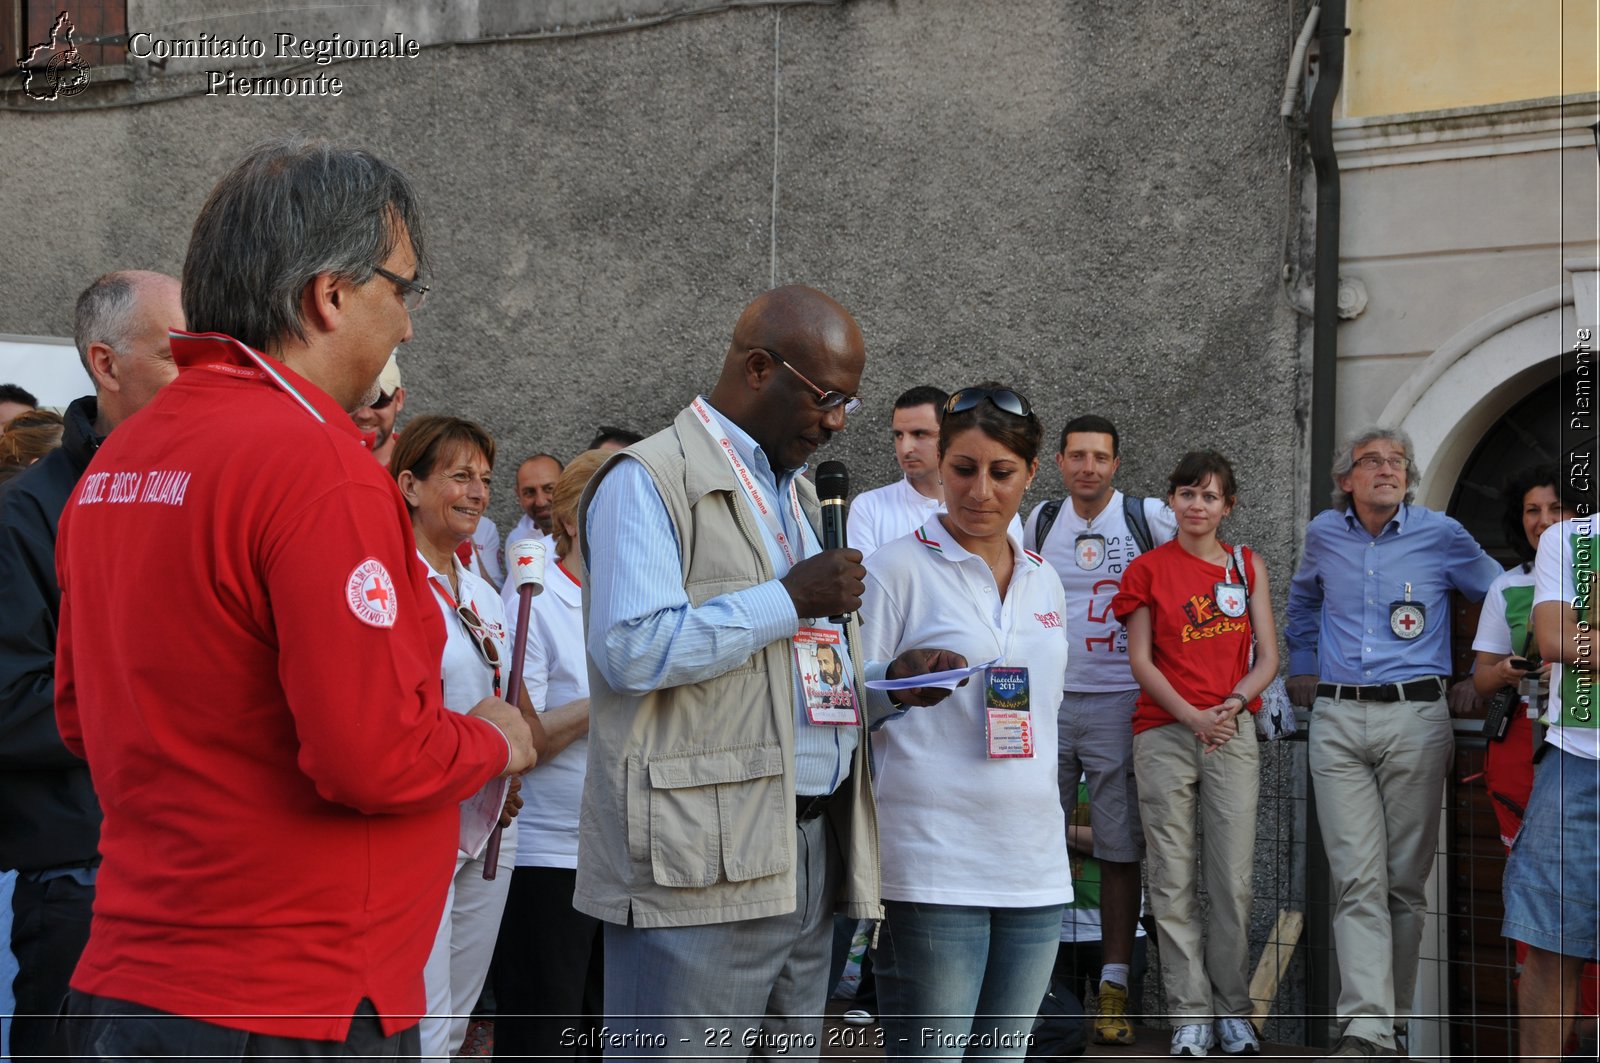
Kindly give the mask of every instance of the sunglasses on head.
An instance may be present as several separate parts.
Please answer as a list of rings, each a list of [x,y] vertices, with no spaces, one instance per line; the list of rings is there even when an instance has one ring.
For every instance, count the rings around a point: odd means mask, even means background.
[[[1001,411],[1022,417],[1032,416],[1031,406],[1023,396],[1008,388],[971,387],[962,389],[952,394],[943,406],[946,413],[958,413],[970,410],[986,399]]]

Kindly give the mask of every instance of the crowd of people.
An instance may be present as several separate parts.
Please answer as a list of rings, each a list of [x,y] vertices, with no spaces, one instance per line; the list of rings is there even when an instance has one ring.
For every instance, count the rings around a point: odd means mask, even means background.
[[[1001,381],[905,391],[890,415],[901,480],[857,495],[841,537],[805,471],[859,407],[868,348],[850,311],[812,287],[775,287],[744,307],[713,385],[648,437],[605,425],[572,461],[537,452],[516,466],[519,522],[504,539],[487,513],[498,447],[483,425],[431,413],[398,422],[407,401],[397,355],[429,290],[422,208],[405,174],[370,154],[297,137],[258,145],[219,181],[195,222],[181,279],[133,270],[101,276],[78,299],[74,339],[96,390],[57,417],[58,444],[24,448],[46,424],[23,408],[0,437],[19,470],[0,490],[0,867],[16,871],[11,947],[17,959],[12,1054],[114,1058],[354,1055],[443,1058],[462,1052],[473,1007],[492,983],[496,1056],[817,1056],[842,933],[866,932],[881,1024],[875,1041],[889,1056],[1021,1059],[1045,993],[1092,990],[1096,1041],[1133,1043],[1143,866],[1175,1055],[1259,1053],[1248,971],[1260,743],[1283,733],[1261,710],[1281,670],[1267,564],[1223,529],[1242,492],[1232,462],[1210,449],[1181,454],[1156,498],[1118,491],[1120,433],[1106,416],[1083,413],[1062,428],[1054,460],[1066,493],[1021,514],[1046,431],[1025,394]],[[1597,533],[1559,470],[1534,470],[1507,486],[1507,525],[1524,566],[1505,574],[1457,521],[1413,503],[1420,474],[1405,433],[1377,427],[1352,435],[1333,465],[1334,506],[1313,518],[1288,591],[1286,699],[1310,713],[1309,766],[1331,872],[1340,990],[1335,1058],[1403,1052],[1441,801],[1454,747],[1447,697],[1452,592],[1490,601],[1477,645],[1477,690],[1523,698],[1489,768],[1509,850],[1505,934],[1523,945],[1524,1050],[1560,1050],[1595,943],[1597,758],[1589,603]],[[1079,967],[1084,905],[1073,891],[1072,852],[1096,861],[1096,970]]]

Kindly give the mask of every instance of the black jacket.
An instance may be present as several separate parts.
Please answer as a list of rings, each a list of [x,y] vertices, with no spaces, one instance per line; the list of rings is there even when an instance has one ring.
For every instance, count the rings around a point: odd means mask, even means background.
[[[0,490],[0,868],[27,871],[97,864],[101,814],[85,762],[70,753],[61,741],[54,714],[54,663],[61,600],[54,559],[59,518],[71,493],[100,443],[93,429],[98,410],[93,395],[75,400],[66,410],[64,443]]]

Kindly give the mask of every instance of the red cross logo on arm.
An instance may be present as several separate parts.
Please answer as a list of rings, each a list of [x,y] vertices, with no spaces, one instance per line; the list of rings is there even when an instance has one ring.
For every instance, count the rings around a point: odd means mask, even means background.
[[[386,609],[389,601],[389,594],[380,581],[374,579],[374,585],[365,592],[365,600],[378,602],[380,608]]]

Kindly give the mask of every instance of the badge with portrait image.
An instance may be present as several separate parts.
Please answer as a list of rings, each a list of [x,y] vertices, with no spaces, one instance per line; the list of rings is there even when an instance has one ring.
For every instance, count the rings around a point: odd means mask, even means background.
[[[991,666],[985,672],[986,748],[990,759],[1032,758],[1034,754],[1031,715],[1029,711],[1029,684],[1027,667]]]
[[[1406,640],[1417,638],[1425,631],[1425,604],[1412,601],[1412,585],[1408,582],[1403,585],[1404,598],[1391,603],[1389,616],[1391,629],[1399,637]]]
[[[1103,564],[1106,552],[1104,537],[1098,533],[1082,532],[1075,538],[1075,558],[1077,566],[1083,570],[1089,571],[1097,569]]]
[[[836,726],[856,725],[860,720],[853,688],[848,675],[846,660],[838,629],[802,627],[794,639],[796,662],[802,686],[808,718],[812,724]]]

